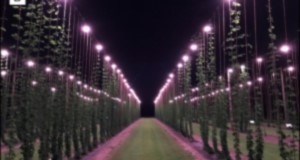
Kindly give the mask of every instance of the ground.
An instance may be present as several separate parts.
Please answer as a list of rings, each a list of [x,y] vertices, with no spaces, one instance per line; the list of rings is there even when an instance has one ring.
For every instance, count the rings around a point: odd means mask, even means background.
[[[111,160],[152,160],[192,160],[194,159],[191,154],[183,150],[179,144],[171,137],[168,134],[168,133],[157,124],[154,119],[142,119],[141,124],[134,129],[132,133],[124,143],[117,149],[113,152],[112,157],[108,158]]]
[[[128,160],[126,159],[135,160],[181,160],[204,159],[211,159],[209,158],[203,158],[205,154],[197,152],[190,146],[188,141],[179,134],[156,119],[140,119],[122,131],[117,135],[107,142],[101,145],[83,158],[85,160]],[[264,159],[280,160],[277,138],[273,143],[273,139],[266,139],[264,146]],[[240,136],[241,150],[245,157],[247,156],[246,141],[246,135],[242,134]],[[194,123],[193,126],[195,134],[195,139],[201,143],[199,125]],[[234,152],[232,132],[228,131],[228,144],[231,151]],[[37,151],[39,147],[39,143],[35,143],[35,149],[34,160],[39,159]],[[276,136],[276,132],[271,129],[267,128],[265,129],[269,136]],[[17,159],[21,159],[20,149],[16,148]],[[1,153],[6,153],[5,149],[1,148]],[[4,154],[1,154],[1,159],[4,159]],[[298,151],[297,155],[299,155]]]

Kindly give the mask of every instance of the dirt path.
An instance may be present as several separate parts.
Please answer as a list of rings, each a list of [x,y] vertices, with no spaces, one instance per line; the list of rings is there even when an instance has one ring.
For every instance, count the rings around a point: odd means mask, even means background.
[[[141,120],[138,120],[125,129],[109,140],[103,144],[99,145],[98,147],[88,154],[81,159],[84,160],[107,160],[107,159],[113,150],[119,146],[120,146],[120,144],[124,142],[125,138],[126,140],[133,130],[135,128],[139,125]]]

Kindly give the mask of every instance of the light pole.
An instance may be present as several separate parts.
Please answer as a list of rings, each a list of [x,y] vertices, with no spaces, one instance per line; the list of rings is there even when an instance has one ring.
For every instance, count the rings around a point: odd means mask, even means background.
[[[232,68],[228,68],[227,71],[227,75],[228,81],[227,79],[228,85],[228,90],[229,106],[229,119],[231,123],[231,124],[233,128],[233,123],[232,125],[233,119],[232,106],[232,102],[231,87],[231,76],[233,73],[234,72]]]
[[[86,40],[87,49],[83,52],[87,52],[82,54],[86,56],[85,58],[84,56],[85,60],[85,68],[84,66],[83,71],[86,72],[82,74],[84,74],[84,79],[87,83],[88,82],[88,78],[89,66],[89,52],[90,48],[89,43],[90,39],[89,37],[91,36],[89,36],[92,30],[90,26],[87,24],[83,24],[81,28],[82,33],[83,31],[84,37],[88,38]]]

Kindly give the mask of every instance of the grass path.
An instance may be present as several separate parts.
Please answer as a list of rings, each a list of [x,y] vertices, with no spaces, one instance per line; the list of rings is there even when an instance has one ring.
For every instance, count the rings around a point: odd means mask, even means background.
[[[156,124],[154,119],[142,119],[140,125],[135,128],[132,133],[119,148],[115,150],[109,160],[194,160],[191,154],[185,151],[160,127]]]

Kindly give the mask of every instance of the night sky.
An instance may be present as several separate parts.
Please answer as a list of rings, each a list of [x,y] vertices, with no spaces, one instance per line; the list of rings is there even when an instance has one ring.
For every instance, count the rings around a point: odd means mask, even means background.
[[[164,82],[168,74],[174,67],[177,61],[182,54],[182,49],[186,48],[191,37],[210,16],[217,6],[213,3],[217,0],[190,0],[174,1],[150,0],[146,1],[136,0],[119,1],[115,0],[108,0],[104,1],[98,0],[75,0],[75,4],[86,19],[93,27],[93,34],[105,45],[105,49],[107,53],[111,54],[113,58],[122,69],[132,86],[136,91],[142,102],[142,116],[151,116],[154,114],[153,101],[158,91]]]
[[[158,91],[163,84],[169,72],[175,67],[176,63],[187,47],[190,39],[193,34],[200,30],[202,25],[206,23],[212,15],[216,9],[221,0],[180,0],[176,1],[172,0],[128,0],[124,1],[112,0],[73,0],[79,10],[93,28],[93,35],[104,44],[106,53],[110,54],[123,71],[128,79],[131,85],[136,91],[142,102],[142,116],[153,116],[154,112],[153,101]],[[265,7],[265,5],[260,6]]]

